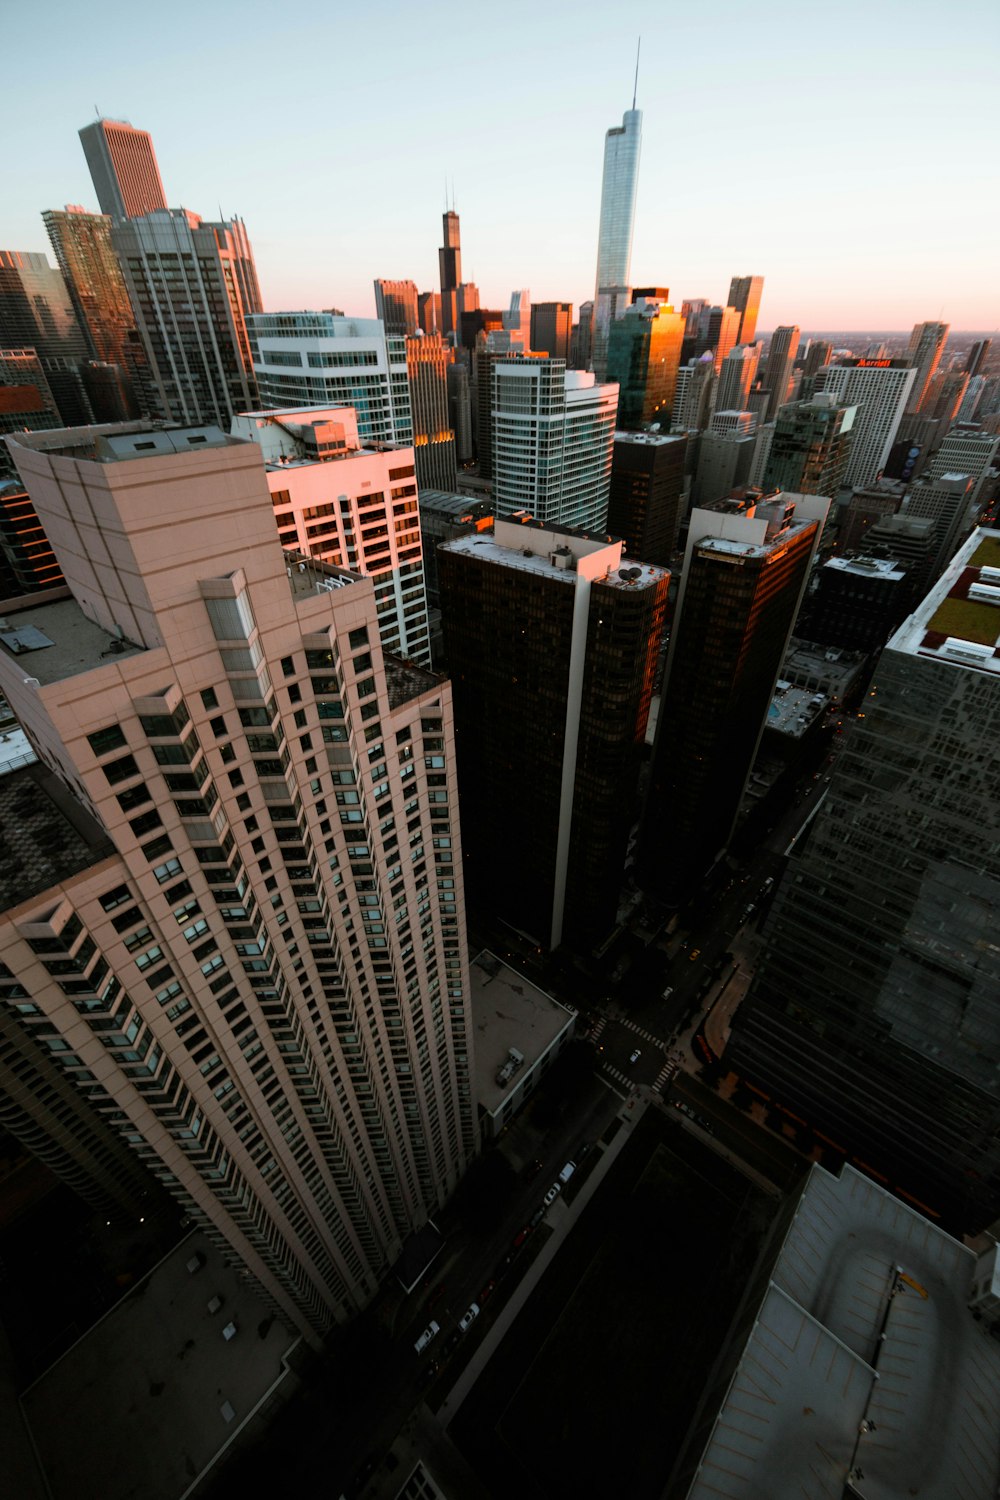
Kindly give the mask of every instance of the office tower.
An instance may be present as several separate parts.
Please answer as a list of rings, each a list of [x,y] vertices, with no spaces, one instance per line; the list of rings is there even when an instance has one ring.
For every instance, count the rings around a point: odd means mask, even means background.
[[[473,358],[477,464],[479,476],[488,480],[493,478],[492,405],[492,370],[496,360],[527,352],[520,332],[495,329],[477,339]]]
[[[359,435],[364,442],[412,444],[413,436],[405,339],[386,335],[380,320],[355,318],[323,312],[301,311],[252,315],[247,323],[255,379],[263,408],[350,406],[356,411]]]
[[[920,479],[909,485],[902,511],[908,517],[931,520],[934,524],[935,553],[932,568],[933,578],[939,576],[976,523],[980,509],[975,499],[975,481],[969,474],[962,472],[946,472],[937,477]]]
[[[531,312],[530,291],[526,288],[512,291],[509,309],[502,314],[502,327],[509,332],[520,337],[526,352],[530,346]]]
[[[590,951],[614,926],[670,576],[662,569],[624,561],[621,543],[539,523],[497,520],[493,536],[468,535],[440,546],[437,558],[446,655],[454,693],[463,835],[470,900],[552,950],[564,943]],[[530,842],[530,858],[510,827],[513,808]]]
[[[406,340],[406,353],[417,480],[419,485],[437,489],[454,490],[457,484],[455,436],[449,421],[447,371],[453,360],[453,350],[440,335],[425,335],[421,332]]]
[[[821,394],[810,400],[788,404],[778,409],[764,482],[767,487],[799,493],[820,494],[835,500],[843,484],[851,447],[856,408],[839,406],[830,394]]]
[[[855,552],[869,528],[884,517],[896,514],[900,509],[905,493],[905,487],[899,482],[883,480],[867,488],[855,489],[846,505],[839,512],[838,550],[847,553]]]
[[[978,1231],[1000,1214],[1000,1039],[995,1022],[1000,966],[996,936],[1000,907],[1000,808],[996,726],[1000,703],[994,596],[1000,559],[1000,533],[978,530],[880,656],[872,692],[839,754],[825,798],[777,893],[754,989],[736,1015],[725,1062],[893,1188],[960,1231]]]
[[[441,294],[434,292],[423,292],[418,295],[418,322],[421,329],[428,334],[441,332]]]
[[[0,924],[3,975],[27,991],[14,1017],[28,1033],[40,1027],[54,1063],[181,1204],[254,1279],[268,1303],[311,1341],[368,1302],[413,1230],[450,1195],[475,1146],[468,1063],[472,1052],[449,684],[382,655],[372,581],[281,551],[259,449],[210,427],[153,429],[136,424],[15,438],[26,484],[74,597],[17,613],[18,623],[39,629],[29,659],[0,646],[0,683],[43,761],[107,834],[84,868],[8,907]]]
[[[815,375],[815,394],[825,392],[834,397],[839,406],[857,406],[852,447],[843,483],[850,486],[863,486],[872,482],[884,468],[917,373],[903,360],[880,360],[850,359],[820,368]]]
[[[64,585],[63,575],[27,492],[19,479],[0,480],[0,558],[5,566],[8,583],[4,595],[27,593]]]
[[[750,345],[754,343],[757,323],[763,290],[764,278],[760,276],[732,277],[728,301],[728,305],[737,309],[740,314],[740,321],[736,343]]]
[[[822,498],[780,494],[737,515],[695,509],[691,515],[681,583],[672,626],[666,685],[660,708],[641,841],[641,866],[646,887],[673,904],[693,895],[702,877],[725,851],[762,734],[768,709],[830,502]]]
[[[208,223],[191,211],[179,209],[153,212],[113,225],[111,234],[145,346],[158,404],[171,418],[190,423],[215,423],[227,430],[235,413],[258,405],[246,320],[262,307],[252,249],[242,220]]]
[[[473,433],[470,369],[468,363],[455,360],[447,366],[447,391],[449,424],[454,433],[457,464],[463,465],[472,462],[475,452]]]
[[[974,421],[985,391],[986,381],[983,376],[978,374],[970,376],[966,391],[955,415],[955,422],[959,424],[970,423]]]
[[[775,329],[772,335],[762,376],[762,386],[769,393],[768,418],[775,417],[780,406],[786,404],[789,383],[798,350],[800,331],[797,325],[782,325]]]
[[[916,374],[906,411],[916,411],[920,408],[929,383],[936,370],[948,337],[950,325],[934,322],[926,322],[914,326],[909,343],[907,355],[908,363],[916,368]]]
[[[261,448],[279,540],[284,548],[373,579],[382,651],[430,666],[430,650],[417,499],[417,477],[413,448],[366,448],[359,437],[356,412],[347,407],[248,412],[233,419],[232,436],[255,442]]]
[[[782,486],[765,486],[765,477],[775,434],[775,423],[765,423],[761,426],[758,419],[758,424],[754,432],[754,446],[746,481],[748,489],[763,490]]]
[[[494,360],[491,371],[491,405],[493,492],[498,517],[525,510],[541,523],[601,532],[605,530],[618,392],[616,385],[599,385],[592,374],[566,371],[563,361],[520,356]]]
[[[929,380],[920,408],[921,418],[940,421],[946,429],[957,417],[957,412],[966,393],[970,378],[966,372],[958,370],[939,370]]]
[[[599,383],[605,379],[607,343],[610,327],[628,303],[628,288],[641,141],[642,113],[635,108],[624,113],[621,127],[611,127],[606,133],[600,211],[591,357],[591,366]]]
[[[458,335],[459,329],[457,291],[462,281],[461,270],[460,228],[459,215],[450,209],[443,214],[443,244],[439,251],[439,263],[441,294],[441,325],[440,330],[443,335]]]
[[[712,351],[713,365],[716,376],[720,373],[722,363],[737,342],[740,323],[740,314],[735,308],[714,306],[708,310],[707,317],[702,318],[702,333],[699,338],[704,340],[703,346],[698,352]]]
[[[980,375],[984,364],[989,355],[992,339],[981,339],[975,341],[971,344],[963,366],[964,370],[972,377]]]
[[[737,344],[727,354],[721,363],[716,391],[716,407],[720,410],[747,410],[747,399],[756,376],[760,355],[760,346],[755,344]]]
[[[376,316],[383,324],[387,335],[406,337],[413,335],[420,326],[418,307],[418,292],[415,284],[412,280],[399,281],[376,279],[374,284],[376,307]]]
[[[571,358],[570,342],[573,323],[573,305],[567,302],[532,303],[530,327],[530,347],[534,351],[570,362]]]
[[[972,499],[977,505],[985,502],[988,490],[1000,468],[1000,435],[973,430],[968,432],[956,427],[945,436],[927,466],[927,477],[935,481],[948,472],[968,474],[974,481]]]
[[[79,135],[102,214],[121,220],[168,209],[150,133],[135,128],[125,121],[99,119],[80,129]]]
[[[666,566],[672,561],[682,514],[687,436],[617,431],[614,440],[606,530],[613,536],[622,539],[626,555]]]
[[[810,339],[805,354],[802,358],[803,382],[803,393],[807,397],[812,395],[814,378],[819,369],[830,363],[833,352],[833,345],[826,341]]]
[[[735,490],[747,485],[756,448],[755,419],[749,412],[717,412],[712,417],[710,427],[701,438],[692,493],[697,504],[703,506],[712,504],[728,496]]]
[[[419,521],[424,554],[423,558],[428,610],[438,614],[438,628],[440,632],[440,601],[437,550],[440,544],[471,532],[492,532],[494,524],[494,509],[491,499],[477,500],[465,495],[426,489],[419,494]]]
[[[88,422],[94,418],[82,379],[82,368],[89,355],[86,339],[78,322],[62,274],[50,266],[44,254],[0,250],[0,348],[35,350],[64,424]]]
[[[3,440],[4,434],[17,431],[54,429],[63,425],[39,357],[34,348],[0,348],[0,481],[18,478],[12,454]]]
[[[638,429],[656,422],[666,429],[671,419],[684,332],[684,319],[669,306],[643,298],[630,304],[620,319],[612,324],[609,333],[607,353],[608,380],[619,384],[618,425],[626,429]]]
[[[711,394],[714,381],[714,367],[711,355],[705,355],[678,368],[671,420],[671,431],[676,432],[700,431],[707,425]]]
[[[898,512],[874,519],[856,545],[860,556],[894,560],[905,568],[911,597],[910,606],[911,610],[922,599],[934,580],[935,536],[935,524],[933,520],[913,517]]]
[[[917,601],[913,596],[907,571],[896,559],[881,559],[868,555],[861,557],[838,557],[829,559],[817,572],[814,591],[805,603],[796,629],[799,636],[823,645],[868,653],[880,651]]]
[[[146,355],[122,271],[111,241],[111,218],[104,214],[90,214],[71,204],[61,211],[47,210],[42,215],[51,244],[93,359],[116,368],[121,374],[125,412],[111,411],[92,395],[91,402],[98,421],[138,415],[139,409],[150,410],[154,399]]]
[[[708,316],[710,305],[706,299],[687,299],[682,302],[681,312],[685,320],[685,335],[681,361],[686,364],[705,352],[705,342],[707,338]]]
[[[580,304],[577,322],[573,324],[569,368],[585,370],[589,368],[592,348],[594,302],[586,301]]]

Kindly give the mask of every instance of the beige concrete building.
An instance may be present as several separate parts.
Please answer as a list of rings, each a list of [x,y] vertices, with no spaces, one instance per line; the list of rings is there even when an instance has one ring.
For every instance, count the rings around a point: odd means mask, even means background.
[[[357,412],[351,406],[242,413],[233,419],[232,434],[258,443],[263,455],[280,542],[316,559],[372,577],[373,581],[382,649],[429,667],[430,663],[429,631],[413,447],[363,444],[358,433]]]
[[[471,1087],[472,1051],[450,686],[381,653],[373,581],[280,549],[260,449],[210,428],[157,428],[138,423],[11,437],[19,467],[73,596],[11,613],[0,639],[0,684],[42,761],[107,835],[87,860],[8,885],[0,919],[0,1007],[39,1044],[116,1138],[126,1142],[202,1228],[245,1268],[270,1304],[310,1339],[365,1304],[415,1228],[449,1196],[476,1146]]]

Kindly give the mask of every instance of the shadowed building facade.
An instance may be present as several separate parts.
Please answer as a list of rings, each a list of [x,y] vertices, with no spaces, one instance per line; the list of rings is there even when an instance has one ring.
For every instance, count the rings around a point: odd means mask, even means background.
[[[686,435],[616,432],[614,442],[607,524],[609,533],[623,540],[626,555],[666,566],[670,564],[676,547],[683,503],[685,459],[687,446]]]

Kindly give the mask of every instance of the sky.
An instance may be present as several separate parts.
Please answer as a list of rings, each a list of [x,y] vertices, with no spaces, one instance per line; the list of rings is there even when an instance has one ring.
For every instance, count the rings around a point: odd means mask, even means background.
[[[796,322],[805,330],[903,330],[924,319],[944,319],[957,331],[1000,327],[997,67],[1000,62],[1000,6],[989,0],[948,8],[938,0],[775,0],[668,3],[664,0],[507,0],[503,3],[301,0],[285,7],[254,0],[171,0],[170,6],[55,0],[45,7],[9,6],[4,19],[6,149],[0,169],[0,247],[48,251],[40,212],[70,202],[98,208],[76,131],[99,112],[151,131],[170,205],[246,219],[266,309],[336,306],[358,316],[374,316],[373,277],[412,278],[420,289],[437,289],[441,215],[451,194],[461,218],[464,279],[477,282],[483,306],[505,306],[514,287],[529,287],[532,299],[580,302],[593,296],[604,134],[631,105],[637,37],[642,36],[637,103],[644,117],[631,281],[669,287],[675,305],[692,296],[724,303],[732,274],[765,275],[760,329]]]

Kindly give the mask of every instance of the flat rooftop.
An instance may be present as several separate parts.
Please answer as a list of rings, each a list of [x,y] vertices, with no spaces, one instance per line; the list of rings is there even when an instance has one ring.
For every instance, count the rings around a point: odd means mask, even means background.
[[[842,698],[857,678],[867,659],[866,653],[810,642],[802,638],[792,637],[781,670],[781,677],[793,681],[797,678],[823,682],[834,697]]]
[[[139,421],[106,424],[39,432],[20,432],[15,435],[15,445],[34,451],[105,463],[194,451],[204,447],[243,446],[243,440],[230,437],[215,425],[187,425],[179,423]]]
[[[574,1019],[573,1013],[514,969],[487,950],[470,963],[471,1007],[475,1032],[475,1085],[477,1100],[491,1115],[501,1106],[524,1071],[529,1070],[559,1035]],[[525,1055],[524,1067],[506,1087],[496,1084],[496,1073],[506,1060],[512,1046]]]
[[[946,661],[959,666],[970,667],[996,675],[1000,674],[1000,532],[979,528],[958,551],[935,586],[890,641],[887,649]]]
[[[578,579],[572,557],[568,557],[565,568],[553,562],[548,551],[536,553],[528,547],[509,547],[499,543],[489,534],[471,533],[442,544],[441,549],[474,557],[479,560],[538,574],[574,586]],[[593,581],[624,589],[648,586],[669,576],[669,570],[655,565],[635,562],[621,557],[620,564]],[[611,548],[614,544],[610,538],[602,538],[589,555],[605,546]],[[547,531],[566,532],[566,528],[546,527]],[[583,533],[571,533],[576,538]]]
[[[37,679],[42,685],[49,685],[97,668],[110,661],[136,655],[146,649],[124,640],[119,640],[86,616],[74,598],[7,612],[0,628],[0,655],[14,662],[24,677]]]
[[[335,591],[361,581],[361,575],[317,561],[291,549],[284,549],[286,570],[293,599]]]
[[[687,442],[687,433],[677,434],[667,434],[648,432],[631,432],[615,431],[614,440],[615,444],[654,447],[658,447]]]
[[[824,568],[857,576],[877,577],[887,580],[901,582],[907,576],[904,570],[895,559],[883,559],[872,557],[833,557],[824,564]]]
[[[6,911],[114,854],[114,847],[106,833],[55,776],[38,761],[0,774],[0,911]]]
[[[1000,1347],[967,1308],[976,1266],[976,1254],[848,1165],[837,1177],[814,1164],[791,1221],[754,1322],[688,1493],[688,1500],[796,1500],[841,1495],[853,1474],[856,1493],[870,1500],[900,1500],[917,1494],[924,1500],[994,1500],[1000,1480]]]
[[[410,662],[390,655],[383,657],[386,674],[390,708],[395,708],[429,691],[439,688],[446,679],[442,676],[416,666]]]
[[[709,536],[695,543],[695,548],[699,554],[709,554],[763,560],[807,528],[816,524],[813,519],[798,521],[794,520],[760,544]],[[762,506],[757,504],[758,519],[762,517]]]
[[[188,1237],[25,1393],[21,1404],[54,1500],[176,1500],[213,1460],[224,1442],[285,1373],[284,1362],[299,1339],[270,1313],[203,1234],[197,1232]],[[225,1339],[223,1329],[235,1323],[235,1336]],[[200,1264],[192,1274],[186,1266],[196,1256]],[[211,1312],[208,1305],[217,1297],[222,1304]]]
[[[829,704],[829,698],[824,694],[796,686],[786,680],[779,680],[768,711],[765,728],[796,738],[802,738]]]

